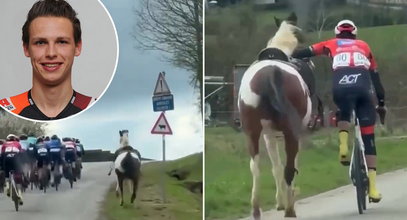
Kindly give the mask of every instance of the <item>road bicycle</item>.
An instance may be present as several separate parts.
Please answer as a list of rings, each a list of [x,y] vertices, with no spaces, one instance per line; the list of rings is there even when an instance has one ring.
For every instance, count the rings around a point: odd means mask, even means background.
[[[355,117],[355,112],[353,112],[353,116],[355,123],[354,129],[355,135],[353,143],[353,147],[350,165],[349,170],[349,175],[351,179],[354,186],[356,187],[357,203],[359,214],[363,214],[363,211],[366,210],[366,197],[368,196],[369,188],[368,168],[367,166],[365,154],[365,148],[361,134],[360,126],[357,117]],[[384,124],[385,113],[386,114],[385,109],[377,110],[380,117],[381,124]]]
[[[9,174],[9,183],[11,198],[14,203],[15,207],[15,209],[18,213],[19,209],[19,205],[22,205],[22,200],[21,202],[20,197],[18,189],[22,187],[21,184],[16,184],[15,179],[15,175],[13,171],[12,170]],[[22,176],[19,177],[22,178]]]

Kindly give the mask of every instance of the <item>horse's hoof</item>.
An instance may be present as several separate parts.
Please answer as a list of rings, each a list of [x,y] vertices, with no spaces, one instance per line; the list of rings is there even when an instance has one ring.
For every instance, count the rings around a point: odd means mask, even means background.
[[[276,208],[277,211],[280,211],[285,210],[285,207],[282,205],[277,205]]]
[[[123,206],[123,202],[119,204],[121,205],[119,206]]]
[[[294,217],[295,219],[296,215],[295,210],[291,209],[290,210],[286,210],[285,213],[285,217]]]
[[[253,218],[253,220],[260,220],[261,218],[261,213],[260,209],[256,209],[258,210],[253,210],[252,216]]]

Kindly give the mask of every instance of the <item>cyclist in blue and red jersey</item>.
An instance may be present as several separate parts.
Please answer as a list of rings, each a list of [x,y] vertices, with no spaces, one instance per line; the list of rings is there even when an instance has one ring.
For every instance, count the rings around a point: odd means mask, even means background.
[[[82,142],[81,144],[79,139],[75,139],[76,148],[77,150],[77,154],[80,166],[81,166],[80,168],[82,169],[82,157],[85,153],[85,151]]]
[[[63,146],[60,139],[59,139],[57,135],[53,135],[50,140],[46,145],[47,148],[49,148],[50,156],[50,157],[52,164],[51,170],[58,169],[60,175],[62,172],[61,168],[63,164],[64,150]],[[54,184],[54,179],[52,179],[51,184],[52,187]]]
[[[340,162],[345,165],[349,165],[348,138],[348,133],[350,126],[351,115],[354,110],[359,121],[363,142],[365,146],[365,152],[368,169],[369,185],[369,200],[375,202],[379,202],[382,197],[376,187],[376,150],[374,136],[374,128],[376,117],[376,111],[380,114],[382,123],[384,123],[384,116],[386,112],[385,103],[385,93],[378,74],[377,65],[372,53],[367,43],[356,38],[357,32],[357,27],[351,20],[342,20],[336,26],[334,31],[337,36],[332,39],[314,44],[307,48],[300,50],[294,52],[293,57],[300,58],[322,55],[326,55],[332,58],[333,78],[333,98],[335,103],[339,109],[338,121],[339,133],[339,148]],[[376,92],[378,105],[376,108],[372,98],[372,83]]]

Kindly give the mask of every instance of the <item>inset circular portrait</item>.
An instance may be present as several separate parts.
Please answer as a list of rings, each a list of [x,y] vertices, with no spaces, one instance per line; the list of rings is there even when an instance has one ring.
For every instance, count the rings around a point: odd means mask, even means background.
[[[0,105],[9,112],[26,119],[37,121],[44,121],[65,119],[73,116],[90,108],[104,94],[113,78],[116,69],[118,58],[118,39],[116,29],[109,13],[101,1],[97,0],[26,0],[22,1],[8,0],[3,0],[0,10],[0,25],[2,32],[0,39],[3,44],[0,54],[0,74],[1,78],[0,91]]]

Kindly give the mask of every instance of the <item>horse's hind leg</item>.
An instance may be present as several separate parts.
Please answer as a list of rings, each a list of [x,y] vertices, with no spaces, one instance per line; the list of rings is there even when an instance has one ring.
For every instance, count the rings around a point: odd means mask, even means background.
[[[264,138],[266,146],[270,159],[272,163],[272,172],[274,177],[276,188],[276,209],[279,210],[284,210],[287,198],[285,196],[286,188],[286,184],[284,178],[284,168],[281,162],[281,161],[278,148],[277,138],[272,134],[270,129],[264,131]]]
[[[261,130],[259,130],[248,135],[249,141],[249,149],[251,156],[250,164],[250,168],[252,175],[253,179],[252,194],[251,198],[252,208],[252,213],[253,217],[255,220],[259,220],[261,216],[261,212],[259,203],[258,199],[259,177],[260,177],[259,160],[259,139]]]
[[[120,190],[120,206],[123,206],[124,201],[123,200],[123,180],[124,182],[123,178],[118,178],[118,183]]]
[[[115,193],[117,198],[118,196],[119,198],[119,179],[117,179],[116,188]]]
[[[131,180],[133,181],[133,185],[132,183],[133,188],[133,192],[131,198],[131,203],[133,203],[136,197],[136,193],[138,184],[138,180],[136,179]]]
[[[287,204],[285,212],[285,217],[296,217],[296,215],[294,205],[295,201],[294,182],[295,173],[297,172],[296,165],[298,149],[299,149],[299,140],[292,135],[289,135],[285,134],[285,140],[286,144],[285,146],[287,158],[286,165],[284,172],[285,179],[287,186]]]

